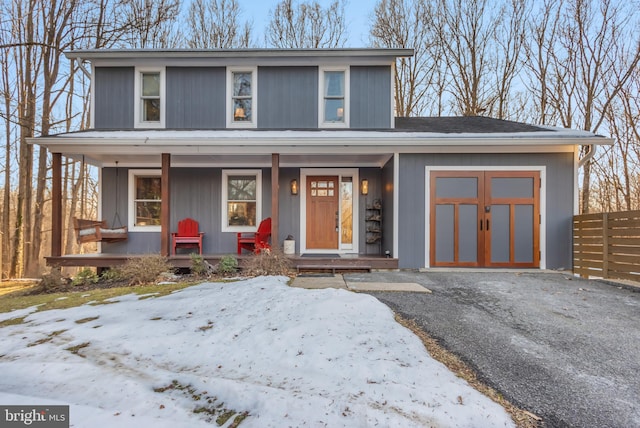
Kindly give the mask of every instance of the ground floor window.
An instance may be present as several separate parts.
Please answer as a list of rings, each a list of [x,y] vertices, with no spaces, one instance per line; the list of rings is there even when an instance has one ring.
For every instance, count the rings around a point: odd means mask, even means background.
[[[260,170],[224,170],[223,173],[222,205],[223,209],[222,217],[223,219],[222,230],[227,232],[242,231],[255,231],[262,218],[261,211],[261,203],[262,195],[261,180],[262,174]]]
[[[161,194],[161,172],[157,170],[129,170],[129,201],[130,211],[132,214],[129,218],[129,229],[136,231],[159,231],[160,227],[161,207],[162,203]]]

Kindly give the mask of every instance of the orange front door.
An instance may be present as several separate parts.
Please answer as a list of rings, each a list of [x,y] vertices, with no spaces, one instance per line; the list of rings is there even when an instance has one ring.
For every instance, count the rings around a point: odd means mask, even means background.
[[[338,250],[339,224],[339,189],[338,185],[339,181],[337,176],[307,176],[306,193],[307,197],[306,210],[306,240],[308,249],[323,249]]]

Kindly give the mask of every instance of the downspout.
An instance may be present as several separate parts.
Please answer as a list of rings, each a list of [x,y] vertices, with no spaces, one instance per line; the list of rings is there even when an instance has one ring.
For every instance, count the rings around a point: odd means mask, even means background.
[[[596,147],[595,144],[589,144],[587,153],[580,159],[579,160],[578,166],[579,168],[583,167],[585,163],[589,161],[595,154]]]
[[[75,60],[75,61],[77,64],[79,69],[84,73],[87,78],[91,79],[91,75],[90,72],[88,72],[84,66],[81,58],[76,57]]]

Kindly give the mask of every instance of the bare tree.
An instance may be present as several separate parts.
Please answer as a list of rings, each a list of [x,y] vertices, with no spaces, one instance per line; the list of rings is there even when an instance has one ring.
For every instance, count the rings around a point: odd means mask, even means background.
[[[277,48],[336,48],[343,47],[346,41],[345,12],[345,0],[335,0],[324,9],[317,1],[294,3],[294,0],[281,0],[271,12],[266,36],[267,44]]]
[[[189,48],[208,49],[248,48],[252,43],[252,26],[250,22],[239,23],[241,11],[237,0],[193,0],[190,5],[187,21],[187,27],[189,31],[187,37],[187,44]]]
[[[125,20],[123,25],[124,29],[123,39],[118,44],[124,47],[147,49],[167,48],[179,45],[178,34],[174,27],[177,21],[180,11],[180,0],[122,0],[120,7]]]
[[[376,4],[370,30],[370,40],[373,47],[394,48],[413,48],[415,53],[412,58],[399,58],[396,65],[395,84],[396,115],[403,117],[422,115],[427,110],[438,115],[442,113],[442,97],[444,84],[443,75],[439,59],[442,52],[438,43],[431,18],[434,12],[430,3],[424,0],[381,0]]]
[[[460,1],[456,0],[438,0],[438,12],[435,16],[435,24],[438,30],[438,39],[444,51],[444,57],[449,76],[449,93],[453,100],[456,112],[466,116],[484,114],[502,117],[506,116],[506,103],[511,90],[513,78],[517,75],[520,65],[519,59],[525,37],[523,24],[526,11],[524,0],[508,0],[508,4],[487,0]]]
[[[551,115],[558,118],[565,127],[573,127],[597,133],[606,122],[612,103],[629,82],[640,61],[640,35],[637,24],[638,12],[632,5],[606,0],[568,0],[564,2],[547,1],[542,14],[536,18],[534,28],[538,30],[535,50],[530,48],[529,52],[536,52],[545,59],[536,63],[531,74],[536,79],[545,79],[532,87],[539,91],[537,95],[546,118],[548,108]],[[581,196],[581,204],[583,212],[590,212],[590,189],[592,160],[587,160],[584,165]],[[582,147],[581,154],[585,156],[590,148]]]

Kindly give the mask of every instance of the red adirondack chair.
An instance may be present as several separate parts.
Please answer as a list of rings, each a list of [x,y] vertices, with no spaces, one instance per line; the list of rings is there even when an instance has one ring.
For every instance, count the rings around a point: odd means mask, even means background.
[[[270,248],[269,240],[271,236],[271,218],[267,218],[262,220],[256,233],[237,233],[237,253],[241,255],[242,249],[252,251],[257,254],[263,249],[267,249]]]
[[[177,247],[194,248],[198,248],[200,256],[202,253],[202,241],[204,232],[199,232],[199,223],[191,218],[186,218],[178,222],[178,232],[171,232],[172,238],[172,254],[175,255]]]

